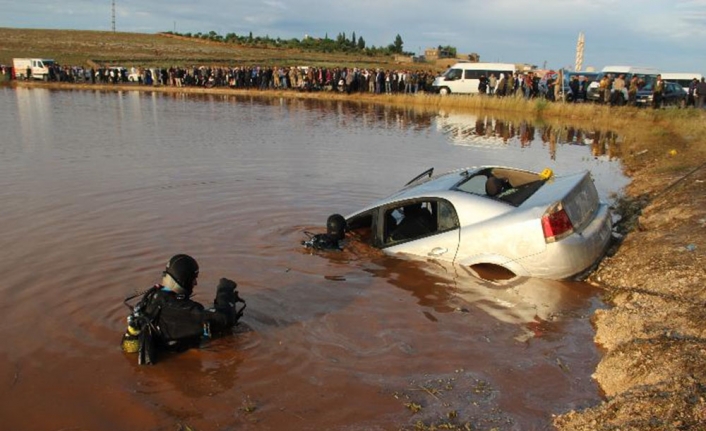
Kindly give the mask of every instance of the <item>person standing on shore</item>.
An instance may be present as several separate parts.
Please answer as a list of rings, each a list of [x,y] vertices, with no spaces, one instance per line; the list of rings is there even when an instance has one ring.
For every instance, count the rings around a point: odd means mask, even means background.
[[[611,98],[611,106],[620,106],[624,104],[625,100],[623,91],[625,90],[626,85],[624,75],[620,74],[613,82]]]
[[[687,95],[687,101],[686,105],[687,107],[692,106],[696,107],[696,96],[695,94],[699,81],[695,76],[689,84]]]
[[[638,76],[634,75],[630,80],[628,90],[628,104],[633,107],[636,103],[636,99],[637,93],[639,89],[639,81]]]
[[[497,83],[497,78],[495,74],[496,73],[491,73],[490,77],[488,79],[488,94],[492,95],[494,94]]]
[[[653,105],[653,109],[657,109],[661,107],[663,98],[664,88],[664,82],[662,79],[661,74],[659,74],[654,84],[652,93],[653,99],[652,101]]]
[[[487,93],[488,85],[488,79],[484,76],[486,75],[482,75],[479,79],[478,89],[479,93],[483,95]]]
[[[696,87],[695,94],[697,98],[698,102],[697,104],[698,108],[704,108],[704,104],[706,103],[706,82],[704,77],[702,77],[701,80]]]
[[[494,94],[501,97],[505,95],[505,83],[506,81],[505,74],[501,72],[498,80],[497,81],[496,86],[494,90]]]

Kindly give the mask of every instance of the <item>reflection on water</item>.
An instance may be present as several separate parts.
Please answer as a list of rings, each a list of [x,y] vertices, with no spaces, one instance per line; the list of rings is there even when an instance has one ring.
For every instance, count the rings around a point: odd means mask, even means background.
[[[569,126],[554,127],[550,125],[538,126],[525,120],[515,121],[505,120],[489,116],[452,113],[440,113],[437,122],[439,128],[455,145],[462,145],[493,148],[497,149],[517,143],[520,148],[526,148],[534,145],[546,148],[551,160],[556,160],[558,147],[566,145],[586,146],[591,148],[590,154],[597,158],[604,158],[612,160],[620,156],[619,137],[615,132],[609,131],[603,132],[598,130],[588,131]]]
[[[458,145],[451,128],[439,128],[446,117],[410,109],[326,101],[127,92],[57,91],[0,88],[0,200],[0,244],[5,252],[0,262],[3,325],[0,329],[0,386],[5,390],[0,414],[7,429],[172,429],[183,423],[197,429],[396,429],[447,416],[451,410],[477,428],[506,430],[547,429],[552,414],[595,403],[600,396],[589,376],[598,360],[588,316],[600,303],[589,285],[535,280],[490,283],[477,280],[462,268],[390,257],[359,244],[339,253],[309,254],[299,246],[304,230],[319,231],[330,213],[348,213],[395,189],[431,165],[439,172],[466,165],[501,164],[531,169],[550,167],[559,174],[589,168],[604,200],[626,183],[612,152],[615,144],[606,140],[606,156],[595,157],[584,136],[557,133],[556,147],[551,153],[541,137],[545,129],[533,126],[527,146],[519,136],[520,123],[502,144]],[[118,348],[127,312],[123,298],[156,282],[168,257],[182,251],[198,258],[202,271],[195,299],[209,304],[220,276],[234,278],[249,307],[237,335],[214,340],[200,349],[171,357],[154,367],[140,367]],[[484,135],[503,120],[483,118]],[[404,406],[410,401],[424,406],[416,415]],[[27,404],[43,414],[26,416]]]

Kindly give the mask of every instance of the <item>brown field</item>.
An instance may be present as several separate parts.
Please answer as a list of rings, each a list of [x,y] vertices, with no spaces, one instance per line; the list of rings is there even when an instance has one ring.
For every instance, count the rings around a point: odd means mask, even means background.
[[[20,29],[0,28],[0,64],[11,64],[12,58],[21,57],[54,58],[61,65],[86,66],[94,63],[104,66],[146,66],[159,67],[201,65],[261,65],[282,66],[303,65],[318,66],[399,67],[390,56],[375,57],[340,53],[319,53],[288,49],[258,48],[164,34],[153,34],[93,31]],[[404,67],[435,68],[433,64],[409,64]]]
[[[604,356],[594,376],[607,397],[602,404],[586,410],[557,416],[555,426],[562,431],[593,430],[704,430],[706,422],[706,241],[706,111],[697,109],[662,109],[614,108],[589,104],[577,105],[511,98],[469,97],[442,97],[435,95],[387,96],[267,91],[258,93],[264,96],[338,98],[357,103],[393,104],[415,109],[480,111],[500,117],[529,119],[553,125],[559,130],[568,126],[617,132],[621,138],[612,150],[623,162],[626,172],[633,180],[615,209],[623,217],[618,227],[625,236],[589,279],[603,288],[611,309],[598,311],[592,318],[596,328],[596,340],[604,349]],[[297,64],[372,67],[398,67],[390,59],[317,54],[269,49],[259,49],[151,35],[99,32],[22,30],[0,29],[0,63],[8,63],[15,56],[53,57],[63,64],[85,64],[89,60],[120,65],[225,64]],[[124,86],[104,86],[111,89],[150,91],[180,91],[236,94],[243,91],[219,89]],[[22,85],[70,87],[62,84],[16,83]],[[429,423],[418,429],[433,429]]]

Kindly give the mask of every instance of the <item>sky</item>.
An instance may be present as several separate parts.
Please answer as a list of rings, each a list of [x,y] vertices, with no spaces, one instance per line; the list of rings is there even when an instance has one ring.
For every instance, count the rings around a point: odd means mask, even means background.
[[[575,68],[578,35],[581,31],[585,36],[583,68],[592,67],[598,70],[607,65],[624,65],[652,67],[664,72],[692,72],[706,74],[706,0],[382,0],[333,1],[313,0],[208,0],[204,2],[192,0],[0,0],[0,27],[112,31],[114,2],[115,6],[115,30],[121,32],[156,33],[166,31],[247,35],[302,39],[306,36],[335,38],[340,33],[362,37],[368,46],[386,46],[394,42],[396,35],[401,35],[404,50],[420,55],[428,47],[453,46],[460,53],[478,53],[483,62],[527,63],[543,68]]]

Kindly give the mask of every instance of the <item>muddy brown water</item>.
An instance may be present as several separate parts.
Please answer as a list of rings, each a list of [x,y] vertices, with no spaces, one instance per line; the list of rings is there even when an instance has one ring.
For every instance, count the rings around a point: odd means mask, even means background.
[[[0,402],[2,430],[172,430],[187,425],[197,430],[271,430],[294,429],[381,430],[411,428],[414,424],[469,423],[476,429],[549,430],[551,415],[597,403],[600,396],[591,376],[599,357],[588,317],[603,303],[588,284],[527,279],[503,285],[476,279],[463,268],[388,256],[357,243],[342,253],[309,254],[299,246],[305,231],[319,231],[331,212],[347,213],[392,191],[430,166],[440,171],[471,165],[500,164],[539,170],[550,166],[557,174],[590,168],[605,200],[627,183],[611,154],[616,140],[568,129],[552,130],[485,117],[420,114],[411,110],[316,101],[157,94],[0,88],[0,237],[1,253]],[[118,348],[127,312],[123,298],[156,282],[169,256],[182,252],[194,255],[202,267],[196,299],[209,304],[220,276],[234,278],[249,307],[235,334],[209,341],[202,348],[167,357],[155,366],[143,367]]]

